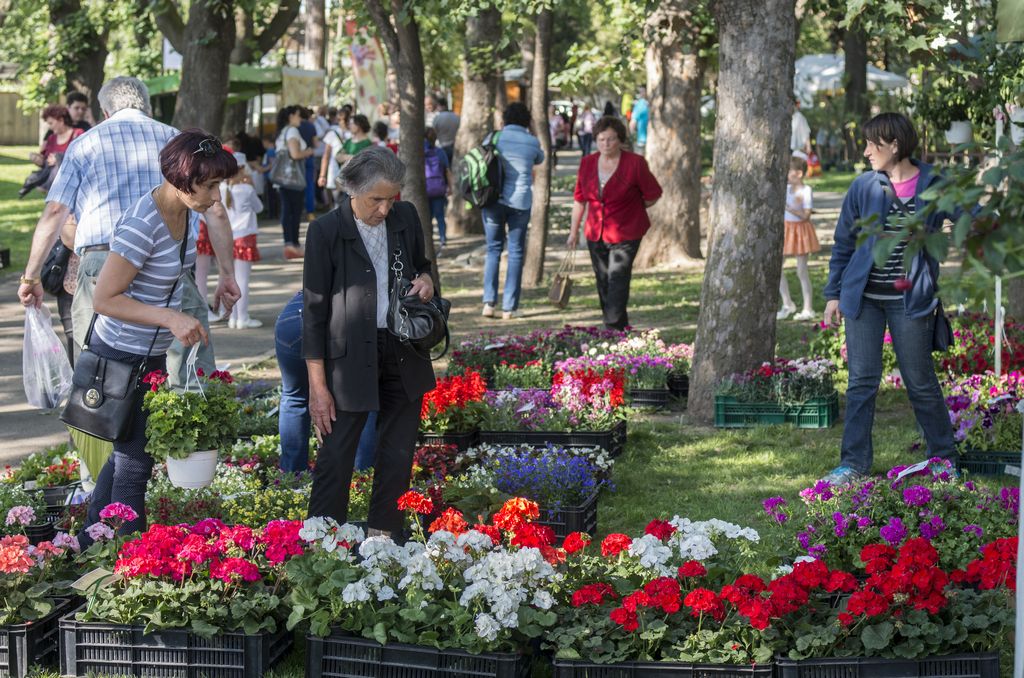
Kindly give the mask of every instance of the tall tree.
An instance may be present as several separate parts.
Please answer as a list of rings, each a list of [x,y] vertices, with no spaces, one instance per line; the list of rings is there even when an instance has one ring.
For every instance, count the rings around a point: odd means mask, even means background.
[[[866,34],[857,21],[844,30],[844,85],[845,91],[844,104],[846,123],[855,123],[856,127],[846,126],[845,139],[850,158],[856,158],[860,128],[868,120],[870,112],[867,92],[868,41]]]
[[[196,127],[215,133],[222,129],[229,84],[229,58],[235,42],[234,0],[196,0],[189,5],[187,22],[183,20],[176,0],[162,0],[153,8],[158,27],[178,52],[183,54],[181,80],[172,124],[180,129]]]
[[[326,70],[326,40],[327,28],[325,0],[306,0],[305,43],[305,68],[312,70]]]
[[[646,155],[652,171],[662,185],[664,195],[649,211],[653,228],[644,238],[636,263],[640,267],[682,259],[700,259],[701,137],[701,93],[709,52],[715,41],[714,21],[705,0],[662,0],[656,10],[650,14],[645,26],[647,83],[650,115]]]
[[[527,243],[523,274],[523,281],[526,286],[538,286],[544,282],[544,261],[547,237],[552,169],[551,156],[551,140],[548,119],[548,78],[550,71],[551,48],[553,28],[553,10],[549,7],[542,7],[537,15],[532,78],[530,90],[530,104],[533,129],[539,140],[545,156],[544,162],[536,167],[534,175],[530,230],[530,234]]]
[[[492,130],[492,110],[496,85],[495,61],[497,57],[497,47],[501,40],[501,14],[493,4],[487,3],[484,9],[467,18],[465,48],[463,58],[463,93],[459,127],[455,144],[455,157],[460,158],[481,142],[485,135]],[[450,202],[446,218],[448,230],[454,234],[478,234],[483,232],[482,222],[479,209],[473,208],[467,209],[465,201],[456,196]]]
[[[716,128],[714,150],[714,184],[711,208],[713,236],[703,281],[688,409],[695,421],[708,422],[713,418],[713,393],[718,383],[729,374],[745,370],[772,358],[774,350],[783,225],[778,215],[783,213],[789,150],[790,116],[796,35],[795,0],[737,0],[715,3],[720,45]]]
[[[68,89],[72,88],[89,96],[94,119],[98,121],[102,119],[97,96],[104,79],[104,66],[108,53],[107,44],[108,26],[99,27],[85,15],[80,0],[50,0],[51,19],[57,31],[59,45],[74,44],[76,53],[73,58],[66,60],[66,77]]]
[[[401,119],[399,143],[399,154],[407,169],[406,180],[402,193],[403,199],[412,202],[416,207],[424,234],[427,258],[435,262],[434,269],[435,282],[439,282],[432,235],[433,231],[426,192],[424,148],[425,112],[423,105],[425,94],[424,65],[414,7],[402,0],[366,0],[364,5],[387,51],[390,65],[394,68],[397,84],[397,95]]]

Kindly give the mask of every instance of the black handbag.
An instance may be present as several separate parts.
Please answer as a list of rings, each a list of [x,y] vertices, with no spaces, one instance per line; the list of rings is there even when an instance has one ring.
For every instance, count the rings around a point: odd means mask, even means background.
[[[72,250],[66,247],[59,237],[48,255],[44,263],[41,274],[41,283],[44,291],[56,297],[64,288],[64,281]]]
[[[388,330],[404,344],[410,347],[419,355],[429,360],[437,360],[446,354],[450,344],[450,337],[447,321],[452,303],[436,295],[428,302],[423,302],[418,295],[411,293],[412,282],[403,276],[404,268],[401,257],[401,248],[396,248],[393,256],[392,271],[396,274],[390,292],[387,319]],[[440,354],[433,356],[430,352],[443,341],[445,345]]]
[[[68,426],[100,439],[111,442],[123,441],[129,437],[134,419],[139,407],[139,403],[145,392],[141,383],[147,363],[160,331],[159,326],[155,331],[149,348],[145,357],[124,361],[102,357],[90,350],[88,345],[92,336],[97,316],[94,312],[81,352],[76,361],[72,381],[72,391],[60,418]],[[187,230],[178,254],[183,268],[188,238]],[[180,279],[180,271],[164,306],[169,306]]]
[[[952,327],[950,322],[944,311],[941,300],[939,300],[935,310],[932,347],[932,352],[946,352],[954,345],[955,341]]]

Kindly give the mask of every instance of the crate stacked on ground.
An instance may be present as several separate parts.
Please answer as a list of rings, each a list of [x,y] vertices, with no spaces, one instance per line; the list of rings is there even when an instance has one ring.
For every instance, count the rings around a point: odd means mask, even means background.
[[[830,360],[822,358],[801,358],[793,359],[777,358],[770,363],[766,362],[756,369],[730,376],[717,387],[715,397],[715,426],[733,428],[790,423],[800,428],[828,428],[838,420],[838,397],[833,384],[834,365]]]

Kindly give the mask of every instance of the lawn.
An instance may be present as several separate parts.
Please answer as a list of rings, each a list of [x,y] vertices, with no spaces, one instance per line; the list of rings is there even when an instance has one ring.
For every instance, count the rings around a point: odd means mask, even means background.
[[[11,248],[11,270],[19,272],[23,270],[29,253],[34,228],[43,208],[43,194],[36,191],[22,199],[18,199],[18,192],[24,180],[35,167],[27,159],[28,153],[38,149],[28,146],[0,146],[0,249]]]

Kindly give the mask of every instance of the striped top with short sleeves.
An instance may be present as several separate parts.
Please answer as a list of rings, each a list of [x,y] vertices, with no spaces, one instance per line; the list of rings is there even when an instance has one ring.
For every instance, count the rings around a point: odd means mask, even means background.
[[[115,227],[110,251],[121,256],[139,270],[125,293],[128,297],[152,306],[164,307],[173,286],[174,292],[169,307],[176,310],[181,308],[182,287],[174,285],[183,270],[187,270],[194,265],[196,258],[195,240],[190,237],[186,249],[184,266],[179,262],[181,241],[173,239],[155,203],[152,192],[148,192],[125,213]],[[126,322],[98,314],[94,330],[101,341],[115,350],[146,356],[154,336],[155,327]],[[160,355],[167,352],[173,338],[169,330],[161,328],[152,350],[152,355]],[[194,212],[189,212],[190,226],[194,226],[200,215]]]

